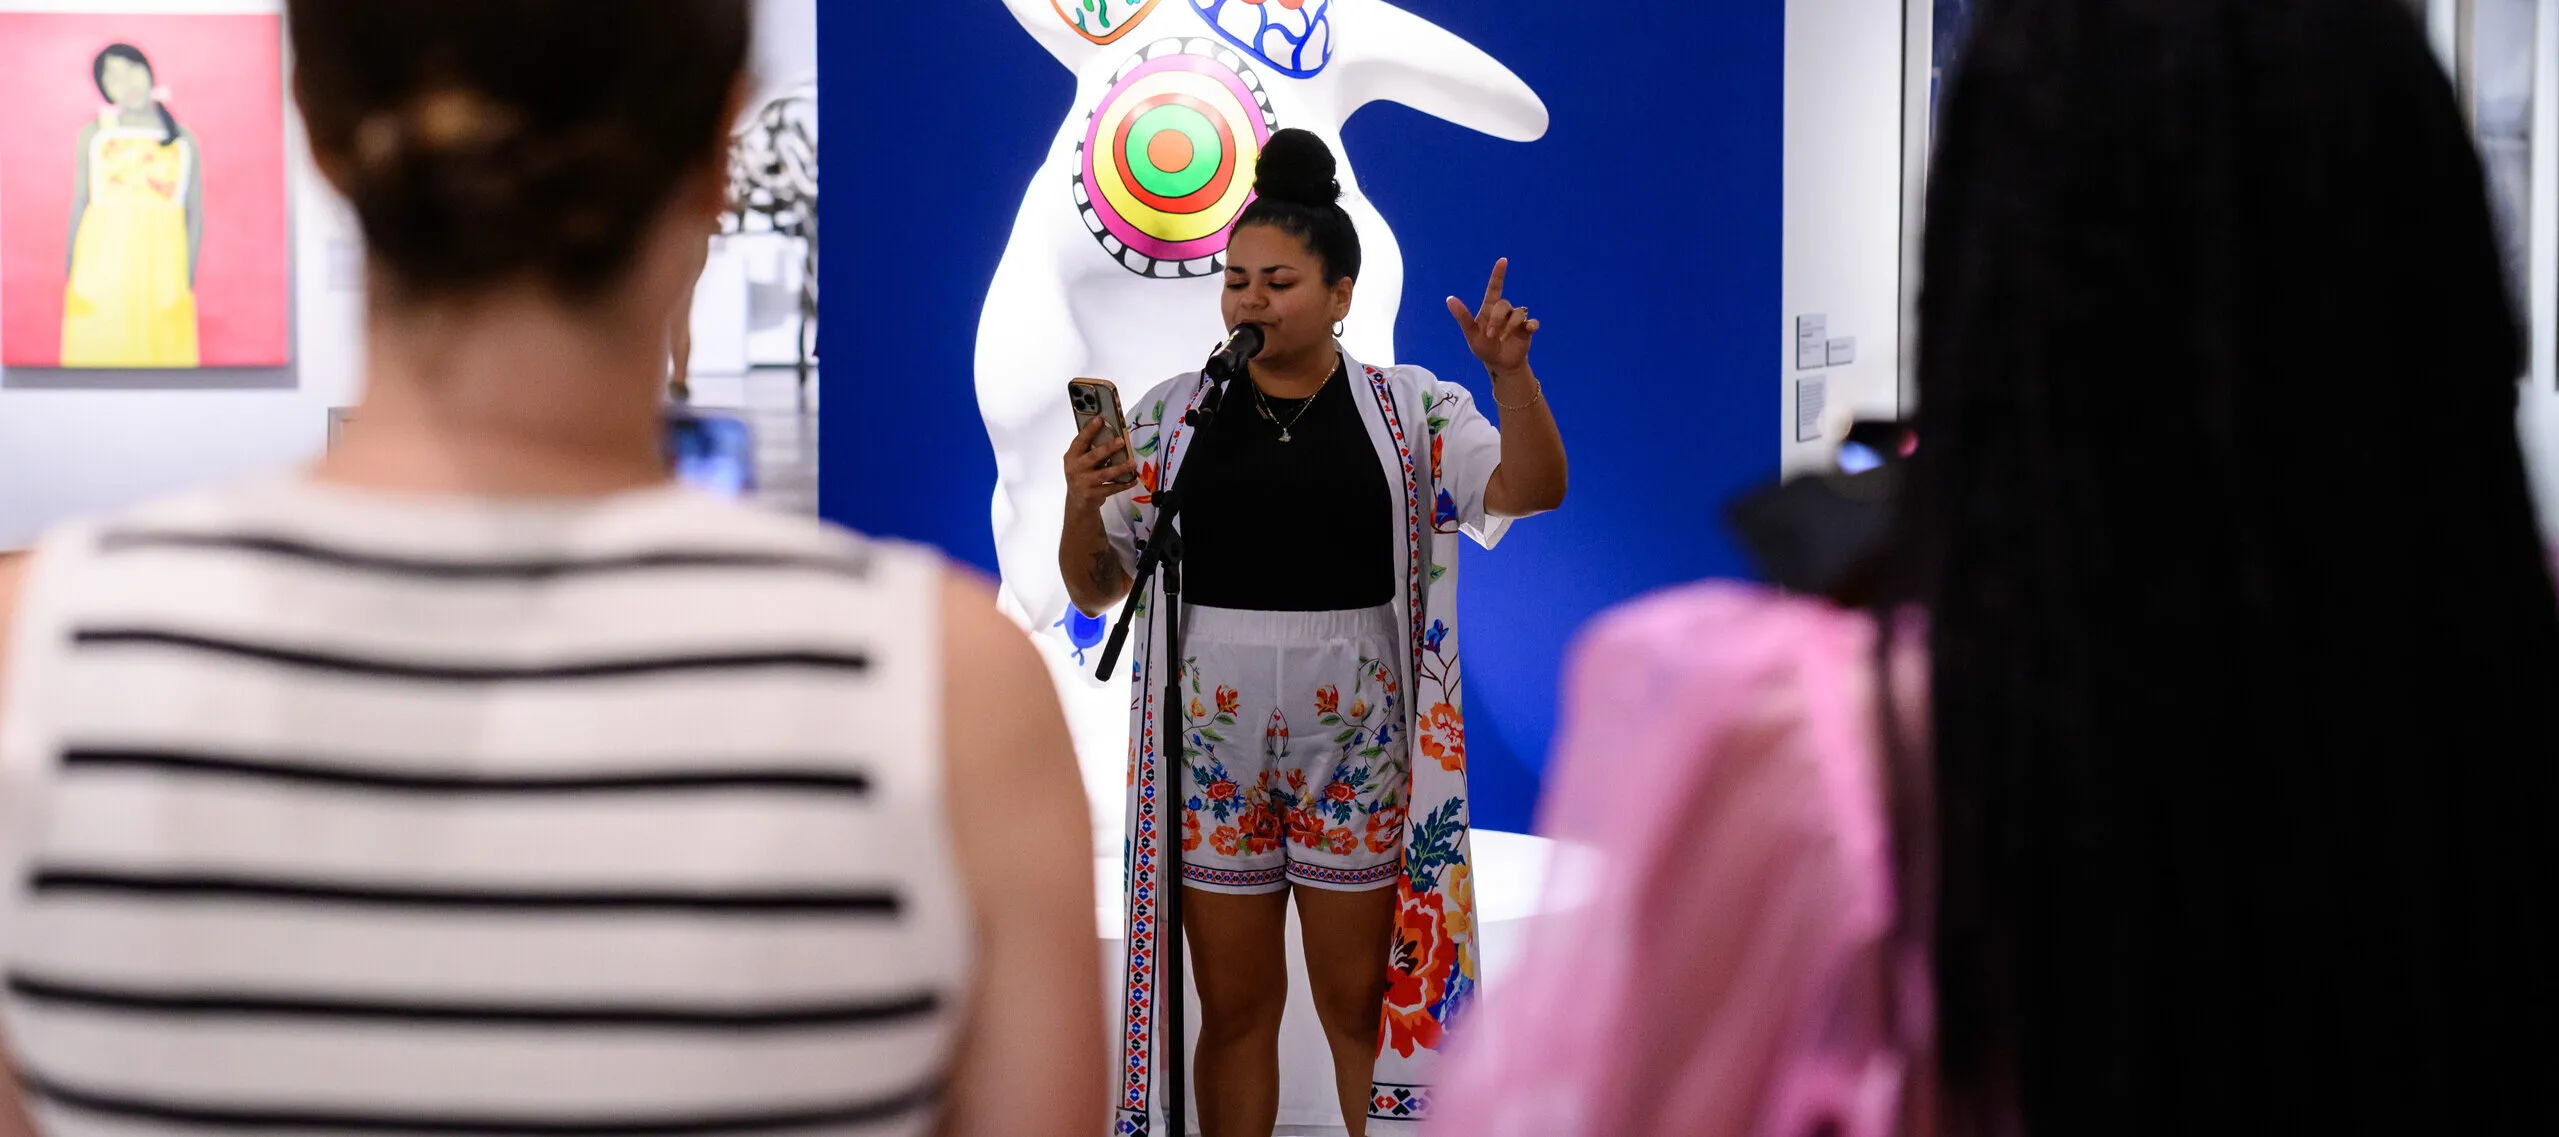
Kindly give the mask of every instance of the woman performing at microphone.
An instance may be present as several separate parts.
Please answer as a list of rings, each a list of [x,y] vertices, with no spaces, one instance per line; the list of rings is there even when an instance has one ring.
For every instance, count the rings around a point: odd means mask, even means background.
[[[1497,263],[1479,309],[1448,300],[1503,412],[1498,430],[1465,388],[1416,367],[1371,368],[1349,357],[1335,337],[1351,306],[1362,253],[1324,142],[1303,130],[1281,130],[1260,154],[1254,202],[1231,235],[1222,304],[1225,326],[1258,325],[1265,343],[1206,430],[1183,421],[1212,384],[1193,373],[1160,385],[1130,406],[1129,439],[1098,448],[1089,425],[1064,458],[1068,490],[1059,562],[1077,607],[1101,615],[1127,595],[1158,494],[1190,460],[1178,525],[1184,538],[1183,706],[1159,707],[1171,652],[1156,621],[1140,619],[1133,672],[1130,861],[1135,885],[1153,878],[1164,834],[1138,822],[1158,786],[1181,793],[1185,927],[1203,1012],[1193,1073],[1203,1137],[1268,1137],[1277,1121],[1279,1024],[1289,982],[1283,933],[1290,895],[1299,906],[1311,992],[1330,1049],[1347,1128],[1354,1137],[1426,1114],[1431,1061],[1478,983],[1467,834],[1455,595],[1458,533],[1491,547],[1512,519],[1558,508],[1566,492],[1565,450],[1527,357],[1538,322],[1503,297],[1506,262]],[[1150,1024],[1160,991],[1151,899],[1132,887],[1120,1131],[1148,1125],[1163,1067]],[[1161,726],[1184,729],[1184,770],[1166,774]],[[1161,610],[1160,581],[1140,612]]]

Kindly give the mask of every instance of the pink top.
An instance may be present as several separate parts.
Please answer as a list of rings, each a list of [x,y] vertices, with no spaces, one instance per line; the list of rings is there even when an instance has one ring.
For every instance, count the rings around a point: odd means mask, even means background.
[[[1435,1108],[1436,1132],[1467,1137],[1887,1137],[1897,1124],[1904,1067],[1928,1031],[1923,961],[1888,944],[1895,890],[1874,705],[1874,626],[1867,617],[1741,585],[1703,583],[1638,601],[1603,616],[1581,637],[1566,675],[1567,701],[1539,829],[1560,842],[1542,916],[1516,971],[1492,977],[1476,1020],[1459,1038]],[[1906,708],[1919,707],[1924,671],[1916,649],[1896,660],[1895,688]],[[1907,1001],[1898,1035],[1890,1001],[1896,988]]]

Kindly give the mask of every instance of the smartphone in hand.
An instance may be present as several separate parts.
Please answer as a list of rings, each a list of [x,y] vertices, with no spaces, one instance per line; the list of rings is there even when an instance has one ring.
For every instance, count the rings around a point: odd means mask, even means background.
[[[1100,419],[1105,424],[1092,443],[1093,448],[1105,447],[1127,435],[1124,413],[1115,385],[1106,380],[1080,378],[1070,381],[1068,393],[1070,406],[1074,414],[1077,432],[1081,433],[1093,420]],[[1128,484],[1135,479],[1123,479],[1118,484]]]

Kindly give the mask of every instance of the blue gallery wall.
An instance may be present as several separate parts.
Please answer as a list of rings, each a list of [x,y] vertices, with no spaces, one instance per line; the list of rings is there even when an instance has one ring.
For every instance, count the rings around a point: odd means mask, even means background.
[[[1725,498],[1777,470],[1780,384],[1768,372],[1779,312],[1784,5],[1761,2],[1554,7],[1509,0],[1403,0],[1401,5],[1483,48],[1527,80],[1550,107],[1551,130],[1533,144],[1504,143],[1387,103],[1363,110],[1344,131],[1365,192],[1396,229],[1407,262],[1398,359],[1483,389],[1483,378],[1442,305],[1451,292],[1474,300],[1495,257],[1512,257],[1511,293],[1545,322],[1534,357],[1572,456],[1572,497],[1562,512],[1524,522],[1491,554],[1469,546],[1461,575],[1469,752],[1476,825],[1526,830],[1553,729],[1559,662],[1576,627],[1604,607],[1666,583],[1747,572],[1718,519]],[[1027,184],[1073,94],[1073,77],[1025,34],[999,0],[880,5],[819,3],[820,113],[825,124],[823,262],[829,387],[820,430],[821,507],[828,518],[866,531],[929,541],[993,571],[988,511],[995,467],[977,420],[972,374],[978,312]]]

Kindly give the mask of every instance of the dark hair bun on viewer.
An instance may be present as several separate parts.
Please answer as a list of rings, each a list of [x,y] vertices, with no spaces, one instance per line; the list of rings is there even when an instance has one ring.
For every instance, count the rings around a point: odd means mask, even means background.
[[[624,282],[678,193],[716,175],[729,147],[729,104],[749,60],[753,0],[651,0],[643,5],[563,0],[286,0],[301,111],[318,165],[346,195],[363,227],[369,257],[412,300],[454,298],[518,281],[534,282],[569,300],[596,300]]]
[[[1288,128],[1275,132],[1262,148],[1256,171],[1254,191],[1263,198],[1320,209],[1338,204],[1341,194],[1335,156],[1321,138],[1304,129]]]

